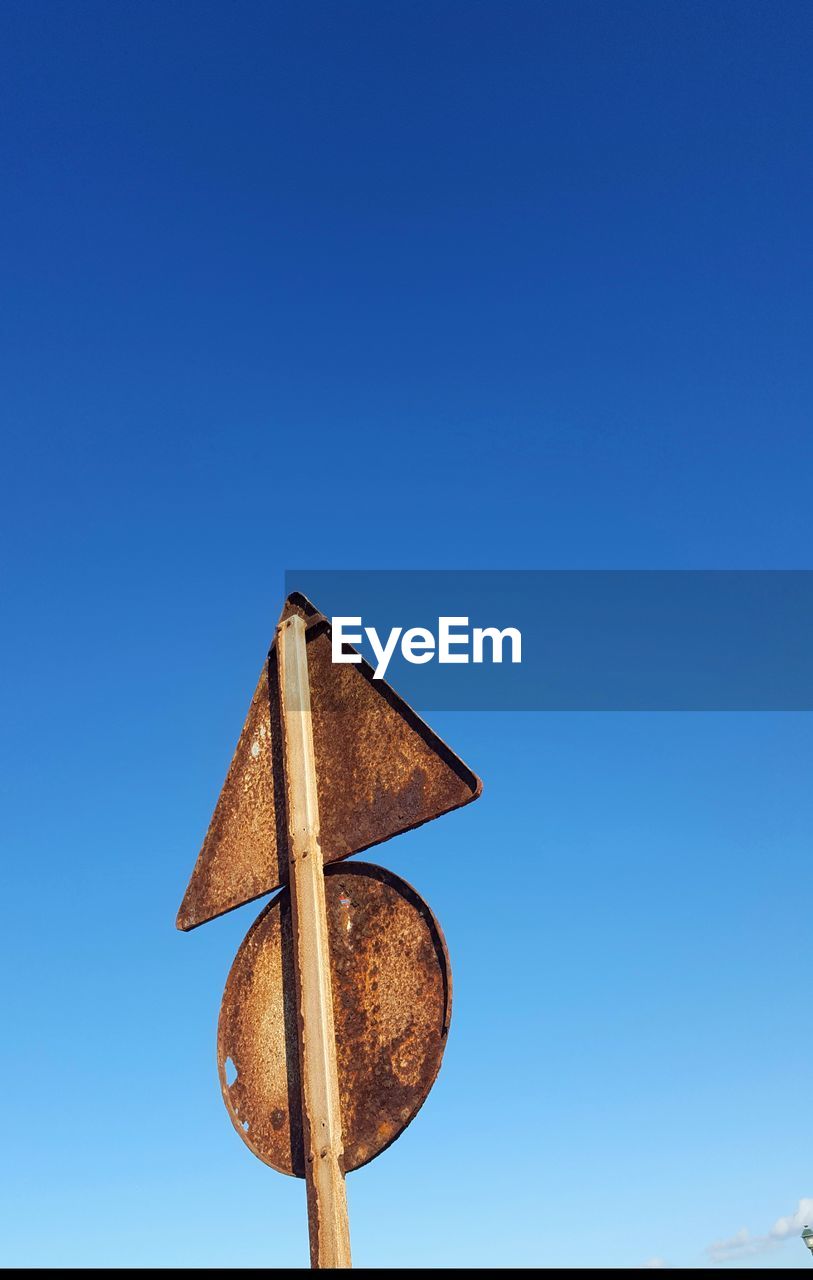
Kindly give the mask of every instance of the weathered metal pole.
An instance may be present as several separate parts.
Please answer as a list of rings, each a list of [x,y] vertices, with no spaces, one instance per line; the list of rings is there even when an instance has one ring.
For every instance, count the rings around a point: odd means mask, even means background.
[[[343,1146],[332,999],[323,864],[321,852],[317,784],[312,731],[305,625],[301,617],[293,614],[277,628],[277,649],[284,744],[292,922],[294,936],[303,1127],[311,1261],[313,1267],[346,1268],[351,1266],[346,1189],[342,1164]]]

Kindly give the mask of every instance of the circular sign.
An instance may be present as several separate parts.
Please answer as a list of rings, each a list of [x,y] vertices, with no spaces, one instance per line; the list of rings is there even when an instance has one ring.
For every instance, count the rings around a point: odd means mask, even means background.
[[[385,869],[367,863],[345,862],[324,867],[333,1006],[346,1173],[370,1161],[396,1139],[422,1106],[439,1071],[451,1014],[451,976],[445,940],[430,908],[407,883]],[[235,1128],[252,1151],[267,1164],[284,1173],[305,1177],[297,1031],[297,1008],[290,896],[286,887],[265,908],[244,939],[229,973],[221,1008],[218,1031],[218,1066],[224,1100]]]

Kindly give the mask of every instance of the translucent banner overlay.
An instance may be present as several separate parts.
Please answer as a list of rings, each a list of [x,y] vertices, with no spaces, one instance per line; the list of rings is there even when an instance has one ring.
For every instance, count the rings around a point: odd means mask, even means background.
[[[364,629],[374,627],[381,647],[400,628],[383,677],[418,710],[558,710],[793,711],[813,709],[813,571],[585,571],[469,570],[461,571],[291,570],[286,572],[286,593],[301,591],[327,618],[360,617],[361,625],[344,624],[347,633],[362,631],[362,643],[352,642],[375,667],[376,651]],[[492,662],[493,644],[487,635],[482,641],[482,662],[475,662],[475,629],[511,628],[521,633],[521,662],[513,663],[509,636],[502,641],[503,662]],[[418,665],[406,660],[400,641],[411,628],[424,628],[437,642],[431,657]],[[450,628],[460,639],[448,652],[468,656],[468,662],[440,663],[437,649],[442,618],[457,619]],[[416,633],[411,652],[422,655],[432,652],[427,638]]]

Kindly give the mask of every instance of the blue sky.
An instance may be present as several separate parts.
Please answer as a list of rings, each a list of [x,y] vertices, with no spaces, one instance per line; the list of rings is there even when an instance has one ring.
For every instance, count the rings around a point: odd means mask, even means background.
[[[12,2],[0,17],[2,204],[3,601],[4,1095],[1,1261],[10,1263],[303,1265],[307,1258],[303,1187],[257,1163],[235,1137],[218,1093],[213,1036],[224,979],[255,906],[182,937],[173,922],[281,604],[285,568],[808,568],[811,548],[811,6],[793,3],[208,3]],[[479,803],[378,850],[376,857],[415,884],[440,917],[452,952],[456,1002],[445,1066],[422,1114],[395,1146],[348,1181],[354,1256],[359,1264],[702,1265],[709,1245],[747,1229],[739,1251],[747,1265],[810,1265],[794,1230],[769,1232],[813,1192],[809,1163],[811,718],[803,714],[471,714],[435,714],[432,724],[486,780]]]

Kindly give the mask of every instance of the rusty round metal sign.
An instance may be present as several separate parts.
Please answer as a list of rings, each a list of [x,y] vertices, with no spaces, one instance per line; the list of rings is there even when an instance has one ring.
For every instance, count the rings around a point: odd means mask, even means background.
[[[445,941],[433,913],[412,887],[386,869],[356,861],[324,867],[331,973],[346,1172],[369,1162],[397,1138],[425,1101],[439,1070],[451,1015],[451,975]],[[281,1172],[304,1178],[304,1165],[290,899],[287,887],[262,912],[242,943],[227,980],[218,1026],[218,1066],[224,1100],[235,1128],[252,1151],[267,1164]]]

